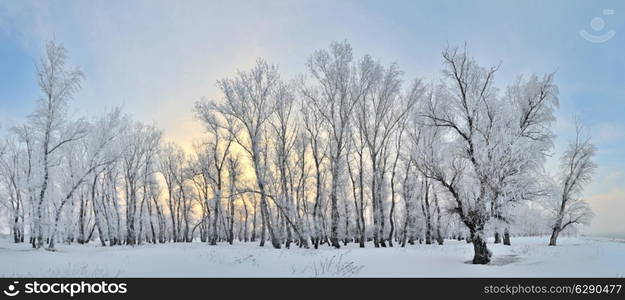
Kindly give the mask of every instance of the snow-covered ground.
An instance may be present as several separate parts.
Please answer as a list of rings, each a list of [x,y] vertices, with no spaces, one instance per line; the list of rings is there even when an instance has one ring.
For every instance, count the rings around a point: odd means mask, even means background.
[[[239,243],[232,246],[227,245],[211,246],[201,243],[150,245],[131,247],[101,247],[93,243],[86,245],[58,245],[58,252],[31,249],[28,244],[14,244],[5,239],[0,239],[0,276],[7,277],[325,277],[339,276],[374,277],[625,277],[625,243],[608,239],[574,238],[561,237],[558,247],[547,247],[547,237],[526,238],[513,238],[511,247],[489,243],[489,248],[494,252],[493,261],[490,265],[474,265],[467,263],[472,257],[472,246],[465,242],[446,240],[444,246],[432,245],[415,245],[404,248],[359,248],[353,244],[339,250],[324,247],[318,250],[297,248],[276,250],[269,247],[259,247],[257,243]]]

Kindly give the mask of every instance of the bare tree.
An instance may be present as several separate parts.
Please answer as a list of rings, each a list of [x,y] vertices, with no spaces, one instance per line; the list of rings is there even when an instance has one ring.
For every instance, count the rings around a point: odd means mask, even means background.
[[[358,234],[357,240],[360,248],[364,248],[367,239],[366,232],[366,225],[365,214],[367,203],[365,200],[366,195],[365,190],[365,176],[366,172],[365,167],[366,145],[364,139],[364,135],[358,130],[352,130],[347,157],[347,166],[352,189],[352,194],[356,216],[356,227]]]
[[[374,223],[374,243],[375,247],[381,246],[386,248],[385,237],[385,209],[383,189],[389,171],[393,174],[393,170],[387,170],[391,152],[399,153],[400,149],[393,149],[397,144],[391,143],[395,135],[399,135],[399,147],[401,147],[401,136],[403,132],[403,123],[415,104],[423,94],[424,90],[420,80],[415,80],[405,97],[401,92],[401,72],[396,64],[391,64],[387,69],[375,63],[370,58],[366,57],[362,60],[360,73],[365,74],[372,73],[371,86],[360,100],[357,110],[358,124],[368,150],[372,175],[371,183]],[[393,228],[392,216],[394,209],[394,191],[390,191],[393,208],[389,214],[389,220]],[[399,157],[397,154],[393,160],[394,167]],[[395,189],[393,184],[391,190]]]
[[[512,102],[518,105],[506,105],[511,102],[500,101],[492,81],[498,67],[480,68],[465,50],[460,52],[457,48],[443,51],[445,80],[425,104],[423,116],[425,124],[437,128],[439,145],[450,157],[440,157],[440,153],[428,155],[420,170],[425,176],[438,182],[453,198],[456,206],[454,210],[469,230],[475,253],[473,262],[477,264],[489,263],[491,252],[487,249],[484,234],[484,227],[492,217],[506,221],[505,208],[518,201],[531,197],[520,188],[529,176],[544,159],[546,149],[551,146],[551,133],[546,129],[553,118],[552,112],[557,103],[557,89],[551,82],[551,76],[547,76],[543,81],[531,80],[529,84],[517,84],[518,90],[525,93],[513,93]],[[538,88],[527,89],[534,86]],[[515,97],[519,95],[528,97]]]
[[[35,227],[36,235],[36,244],[33,239],[33,247],[38,248],[42,247],[44,243],[43,221],[44,216],[43,212],[50,179],[50,169],[54,166],[50,159],[55,159],[53,155],[57,153],[59,149],[65,145],[76,141],[84,137],[86,131],[81,122],[77,123],[68,121],[67,112],[68,102],[80,88],[83,74],[79,69],[71,69],[66,66],[67,50],[62,46],[52,41],[47,43],[46,56],[42,58],[37,66],[38,85],[42,93],[35,110],[28,118],[31,125],[29,129],[34,131],[40,148],[37,153],[42,159],[39,167],[42,178],[38,190],[38,199],[36,205]]]
[[[550,239],[549,245],[554,247],[557,243],[557,239],[560,233],[570,225],[588,223],[591,216],[592,212],[588,204],[581,196],[583,189],[592,179],[593,172],[596,168],[593,158],[596,152],[596,146],[590,142],[590,137],[584,134],[582,123],[578,120],[576,122],[576,134],[574,142],[570,144],[560,160],[561,167],[557,197],[559,205],[556,211],[556,216],[552,228],[553,230]]]
[[[232,146],[234,142],[234,136],[239,133],[230,116],[221,116],[206,103],[197,103],[195,107],[196,116],[203,122],[208,132],[208,136],[204,143],[203,153],[198,152],[198,167],[199,173],[203,180],[209,183],[213,196],[213,216],[209,241],[209,245],[216,245],[218,237],[218,222],[221,212],[221,200],[225,191],[227,164],[228,158],[231,154]],[[230,182],[230,186],[236,184],[235,182]]]
[[[10,134],[14,134],[16,138],[14,141],[22,145],[23,149],[21,151],[25,152],[22,159],[23,163],[21,180],[25,186],[20,190],[22,201],[22,205],[26,203],[30,205],[29,215],[31,216],[30,226],[30,243],[35,247],[36,232],[37,228],[36,224],[36,215],[35,210],[37,206],[35,204],[37,199],[35,181],[37,177],[36,170],[37,166],[35,161],[37,157],[35,151],[37,147],[35,144],[35,134],[28,125],[22,125],[11,128]],[[10,158],[11,154],[11,142],[7,141],[4,147],[4,154],[9,157],[9,161],[17,162]],[[20,168],[13,170],[12,164],[5,164],[5,168],[8,166],[9,173],[18,171]],[[15,188],[16,185],[12,183],[7,183]],[[22,211],[25,212],[26,208],[22,207]],[[25,202],[24,193],[27,197]],[[26,222],[23,218],[21,222]],[[10,175],[7,179],[10,181]],[[16,183],[21,181],[16,180]],[[9,193],[11,191],[9,187]]]
[[[324,122],[323,118],[313,105],[302,99],[302,113],[304,126],[311,150],[311,154],[314,166],[314,201],[312,215],[313,228],[312,231],[312,242],[316,250],[323,237],[323,231],[321,227],[321,212],[324,205],[323,200],[324,174],[323,170],[325,161],[327,157],[327,144],[324,132]]]
[[[278,171],[279,183],[279,201],[284,209],[285,217],[292,220],[297,217],[298,222],[293,222],[293,226],[300,224],[299,215],[295,212],[294,200],[295,196],[293,192],[292,159],[294,155],[293,150],[299,131],[295,106],[295,96],[292,91],[292,87],[285,84],[281,84],[277,86],[275,96],[276,96],[274,117],[269,123],[275,137],[275,164]],[[303,228],[292,228],[291,222],[285,222],[289,224],[286,228],[286,238],[285,247],[289,248],[293,238],[293,231],[301,232]],[[306,243],[307,248],[307,241],[301,236],[297,236],[298,241]]]
[[[280,248],[280,242],[274,231],[267,199],[267,181],[269,169],[269,163],[267,159],[268,146],[266,140],[268,120],[273,116],[275,110],[276,94],[280,81],[277,67],[269,64],[262,59],[258,59],[255,66],[248,72],[239,72],[235,78],[218,80],[218,85],[225,99],[223,103],[210,102],[196,104],[196,111],[203,111],[212,110],[220,113],[226,118],[238,123],[238,126],[242,127],[242,134],[232,133],[233,137],[249,156],[252,163],[260,196],[260,205],[263,222],[268,231],[274,248]],[[233,130],[236,126],[232,126],[228,129]],[[262,246],[265,239],[261,239]]]
[[[232,155],[228,157],[227,162],[229,184],[228,203],[228,210],[229,214],[228,219],[228,230],[227,239],[229,244],[233,244],[234,238],[234,232],[235,210],[235,201],[238,193],[237,182],[241,174],[241,168],[239,158]]]
[[[345,163],[345,150],[348,140],[348,129],[352,112],[356,104],[364,94],[370,84],[370,78],[367,71],[359,75],[352,64],[353,59],[351,46],[346,42],[333,42],[328,50],[317,50],[309,59],[307,65],[310,73],[317,83],[315,87],[304,87],[302,91],[304,96],[311,101],[324,120],[330,143],[328,159],[330,164],[331,184],[330,193],[331,219],[330,241],[333,247],[340,248],[338,237],[339,222],[340,214],[338,206],[338,190],[342,181],[343,171]]]
[[[167,191],[167,203],[169,210],[170,218],[172,226],[172,237],[174,242],[179,242],[184,240],[181,231],[181,223],[183,222],[180,212],[181,212],[183,203],[181,185],[179,184],[182,180],[185,159],[183,150],[178,146],[172,143],[167,143],[162,147],[160,155],[160,165],[159,169],[164,179]]]
[[[55,245],[55,235],[58,229],[61,213],[67,202],[71,200],[75,193],[86,183],[88,178],[93,174],[97,173],[99,169],[111,164],[118,159],[117,153],[111,150],[118,133],[121,128],[121,115],[120,110],[115,109],[98,121],[87,130],[87,136],[78,143],[72,143],[67,149],[64,156],[69,170],[70,176],[67,182],[67,189],[62,191],[62,197],[55,211],[54,225],[49,240],[48,249],[54,249]]]
[[[126,204],[126,244],[131,245],[135,245],[141,237],[137,236],[136,228],[137,222],[137,210],[140,198],[141,184],[143,177],[144,167],[151,149],[158,148],[161,140],[162,133],[153,126],[149,126],[139,123],[135,123],[130,126],[122,134],[121,168],[124,185],[124,193]]]
[[[0,183],[3,183],[7,201],[0,202],[3,205],[8,209],[11,222],[10,228],[15,243],[19,243],[24,242],[25,230],[24,226],[25,218],[25,199],[28,195],[27,187],[28,185],[27,161],[27,157],[23,154],[17,141],[14,137],[8,137],[3,145],[0,145]]]

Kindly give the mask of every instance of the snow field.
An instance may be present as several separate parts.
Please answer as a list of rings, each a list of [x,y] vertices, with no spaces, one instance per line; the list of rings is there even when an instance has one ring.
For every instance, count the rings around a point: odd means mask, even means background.
[[[489,248],[493,253],[493,261],[488,265],[473,265],[468,262],[473,256],[472,245],[462,241],[446,240],[444,246],[419,244],[400,248],[373,248],[371,244],[363,250],[354,243],[337,250],[324,246],[317,250],[296,248],[279,250],[268,247],[259,247],[257,243],[236,243],[232,246],[225,244],[210,246],[200,242],[136,246],[102,247],[93,243],[86,245],[59,245],[57,252],[31,249],[29,244],[14,244],[7,240],[0,240],[0,276],[7,277],[625,277],[625,243],[617,241],[586,238],[572,238],[562,237],[557,247],[547,247],[547,237],[519,237],[512,240],[513,246],[489,243]]]

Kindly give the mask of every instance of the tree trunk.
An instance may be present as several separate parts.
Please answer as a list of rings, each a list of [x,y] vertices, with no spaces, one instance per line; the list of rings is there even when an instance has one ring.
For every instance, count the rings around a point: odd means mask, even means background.
[[[490,258],[492,254],[487,248],[486,242],[483,238],[482,232],[480,231],[471,230],[471,241],[474,247],[474,257],[472,261],[473,264],[487,264],[490,262]]]
[[[373,240],[375,249],[380,247],[380,238],[379,234],[380,230],[379,229],[380,227],[379,222],[381,218],[379,215],[379,211],[378,207],[379,203],[377,202],[376,191],[377,188],[375,176],[375,170],[373,170],[372,182],[371,186],[372,192],[372,197],[371,204],[372,202],[373,222]]]
[[[426,181],[424,181],[424,186],[425,192],[422,204],[422,208],[426,224],[425,231],[425,243],[429,245],[429,244],[433,243],[431,241],[432,226],[431,221],[430,207],[429,196],[429,184],[426,179]]]
[[[505,228],[503,238],[503,244],[509,246],[511,245],[510,238],[509,229],[507,228]]]
[[[252,223],[252,231],[250,240],[251,242],[255,242],[256,238],[257,218],[257,213],[258,207],[256,199],[254,197],[254,210]]]
[[[244,242],[248,242],[249,241],[248,228],[248,218],[249,214],[248,210],[247,205],[244,198],[242,198],[242,203],[243,201],[245,215],[244,215],[243,234],[243,238]]]
[[[331,194],[330,198],[331,202],[331,226],[330,239],[331,245],[339,250],[340,246],[338,239],[338,232],[339,220],[340,216],[338,206],[338,199],[337,195],[339,182],[338,175],[339,175],[338,168],[338,159],[334,159],[332,167],[332,179]]]
[[[438,197],[436,193],[434,193],[434,199],[436,207],[437,218],[436,233],[436,238],[437,242],[439,245],[443,245],[444,241],[443,237],[441,233],[441,215],[440,206],[438,202]]]
[[[91,199],[95,225],[96,226],[98,230],[98,234],[100,242],[103,247],[106,246],[105,239],[103,231],[101,227],[99,215],[97,207],[98,205],[96,199],[96,188],[98,176],[98,174],[96,174],[92,183],[91,190]]]
[[[557,239],[559,235],[560,231],[561,230],[557,227],[553,228],[552,234],[550,238],[549,246],[556,246],[557,244]]]
[[[130,181],[127,186],[127,191],[126,195],[128,195],[128,201],[126,210],[127,230],[126,245],[135,245],[136,241],[135,223],[136,207],[136,191],[135,186],[134,179],[128,179],[132,181]]]
[[[347,246],[348,242],[349,237],[350,239],[349,220],[349,214],[348,203],[345,199],[344,203],[345,219],[345,229],[344,246]]]
[[[365,248],[366,236],[366,225],[364,217],[364,187],[363,164],[363,160],[362,149],[359,155],[359,188],[360,208],[359,215],[361,227],[359,245],[360,248]]]
[[[144,212],[145,196],[144,196],[141,201],[140,205],[139,206],[139,231],[137,235],[137,243],[138,245],[142,245],[143,238],[144,218],[143,216]]]
[[[85,216],[86,212],[85,201],[84,193],[81,193],[79,211],[79,221],[78,219],[79,230],[77,242],[81,244],[85,243]]]
[[[395,193],[394,180],[395,174],[393,171],[393,175],[391,181],[391,206],[389,214],[389,218],[390,230],[388,237],[390,247],[393,247],[393,235],[395,234],[395,230],[394,213],[396,203],[395,198]]]
[[[229,219],[229,223],[228,242],[231,246],[232,245],[234,240],[234,195],[233,197],[234,190],[232,190],[230,195],[229,198],[229,212],[230,214]]]
[[[20,243],[21,240],[22,242],[22,236],[21,238],[22,233],[20,232],[19,223],[19,217],[15,217],[14,219],[14,223],[12,227],[13,235],[14,239],[14,243]]]
[[[268,204],[264,192],[261,196],[261,210],[265,211],[264,215],[265,221],[264,223],[270,237],[272,245],[275,249],[280,249],[281,247],[280,243],[274,232],[274,229],[271,224],[271,216],[269,211]],[[261,188],[261,191],[265,191],[264,190],[264,188]]]
[[[259,246],[262,247],[264,247],[266,236],[266,232],[265,227],[266,229],[265,220],[265,211],[262,207],[262,204],[260,205],[261,209],[261,231],[260,242]]]
[[[217,244],[218,234],[218,220],[220,212],[221,187],[218,187],[213,199],[214,203],[213,214],[212,226],[212,230],[211,235],[209,241],[209,245],[215,245]]]

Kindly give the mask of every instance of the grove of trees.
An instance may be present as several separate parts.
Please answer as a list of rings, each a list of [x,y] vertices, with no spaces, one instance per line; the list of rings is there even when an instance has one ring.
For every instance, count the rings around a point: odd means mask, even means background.
[[[305,64],[305,72],[293,79],[282,78],[278,67],[259,58],[251,69],[217,81],[220,97],[196,102],[192,110],[197,121],[205,126],[190,151],[163,139],[163,132],[156,126],[136,121],[116,107],[94,119],[74,118],[69,112],[85,77],[79,69],[71,67],[65,47],[50,41],[36,68],[40,95],[35,108],[22,122],[7,128],[0,142],[0,201],[8,217],[5,221],[16,243],[29,242],[33,247],[54,250],[58,243],[97,243],[108,246],[200,241],[213,245],[238,241],[268,243],[273,247],[341,247],[355,242],[360,247],[404,247],[413,243],[443,244],[446,239],[465,240],[473,245],[475,264],[487,264],[491,258],[486,237],[509,245],[513,236],[552,234],[548,245],[556,245],[560,232],[575,232],[576,225],[588,223],[592,214],[581,193],[591,180],[595,147],[579,121],[575,139],[561,156],[561,171],[556,175],[545,171],[546,160],[553,154],[555,135],[551,130],[559,103],[554,74],[521,76],[505,87],[494,85],[499,66],[483,67],[474,60],[465,47],[443,49],[441,80],[407,79],[396,63],[384,64],[370,56],[355,57],[348,42],[332,42],[328,48],[314,51]]]

